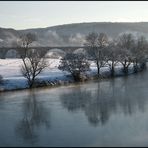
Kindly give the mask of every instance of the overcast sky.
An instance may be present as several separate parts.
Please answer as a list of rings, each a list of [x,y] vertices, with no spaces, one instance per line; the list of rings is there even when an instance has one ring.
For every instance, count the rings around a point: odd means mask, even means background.
[[[21,1],[0,1],[0,27],[19,29],[46,27],[57,25],[72,23],[89,22],[110,22],[108,21],[115,22],[144,22],[148,21],[148,2],[146,1],[107,1],[71,1],[27,1],[29,2]]]

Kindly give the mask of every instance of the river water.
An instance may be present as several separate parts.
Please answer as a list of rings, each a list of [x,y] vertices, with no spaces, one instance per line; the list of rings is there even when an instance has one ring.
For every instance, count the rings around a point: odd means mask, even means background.
[[[54,88],[43,88],[31,90],[16,91],[1,93],[0,96],[0,146],[73,146],[148,146],[148,70],[143,71],[143,72],[125,77],[120,77],[112,79],[104,80],[100,82],[94,81],[85,83]]]

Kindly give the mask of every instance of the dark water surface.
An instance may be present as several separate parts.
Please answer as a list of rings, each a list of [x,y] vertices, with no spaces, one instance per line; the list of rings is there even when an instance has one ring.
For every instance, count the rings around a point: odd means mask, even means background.
[[[27,90],[23,91],[7,92],[0,94],[0,146],[148,146],[148,70],[147,70],[140,73],[126,77],[120,77],[100,82],[89,82],[84,84],[67,86],[49,89],[49,88],[36,89],[31,91]]]

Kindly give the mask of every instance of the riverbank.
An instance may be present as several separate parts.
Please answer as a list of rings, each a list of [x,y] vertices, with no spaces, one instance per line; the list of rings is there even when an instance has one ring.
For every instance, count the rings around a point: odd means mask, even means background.
[[[26,79],[22,76],[20,71],[20,67],[22,63],[21,59],[0,59],[0,76],[1,74],[3,78],[3,82],[0,85],[0,90],[1,92],[5,91],[20,90],[25,89],[29,89],[29,87],[27,83],[27,79]],[[69,73],[65,72],[59,70],[58,67],[60,60],[61,59],[48,59],[48,65],[49,65],[37,78],[37,83],[36,87],[41,87],[46,86],[51,87],[65,85],[73,83],[75,83],[73,79],[70,75]],[[87,73],[88,78],[91,80],[95,79],[97,76],[97,68],[94,62],[91,62],[90,65],[90,71],[88,72]],[[106,66],[101,68],[100,71],[101,76],[106,78],[110,76],[110,71],[109,67]],[[123,76],[124,74],[122,70],[122,66],[120,63],[115,66],[115,77],[119,76]],[[134,65],[130,65],[128,75],[134,73],[133,66]]]

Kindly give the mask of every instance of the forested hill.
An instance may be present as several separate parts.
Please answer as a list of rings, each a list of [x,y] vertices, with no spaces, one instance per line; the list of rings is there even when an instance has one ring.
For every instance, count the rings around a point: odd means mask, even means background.
[[[72,45],[70,46],[77,45],[83,45],[85,37],[89,32],[95,32],[99,33],[103,32],[107,34],[110,38],[116,38],[119,34],[124,33],[132,33],[136,35],[143,35],[147,37],[148,39],[148,22],[132,23],[118,23],[104,22],[100,22],[98,23],[95,22],[91,23],[79,23],[62,25],[44,28],[29,29],[23,30],[8,29],[4,28],[0,28],[0,46],[12,46],[13,41],[15,41],[22,33],[26,33],[28,32],[35,33],[39,39],[35,42],[34,42],[32,46],[61,46]]]

